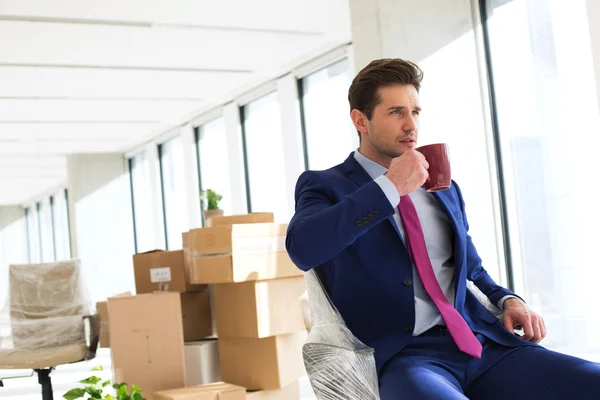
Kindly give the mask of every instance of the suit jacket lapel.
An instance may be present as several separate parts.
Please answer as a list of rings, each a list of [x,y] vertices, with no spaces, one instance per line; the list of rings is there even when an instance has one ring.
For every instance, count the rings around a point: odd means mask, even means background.
[[[359,164],[354,157],[354,153],[353,151],[344,163],[348,178],[361,187],[367,184],[373,180],[360,164]],[[401,235],[398,227],[392,214],[392,216],[387,219],[390,222],[397,233],[400,240],[404,243],[403,239]]]

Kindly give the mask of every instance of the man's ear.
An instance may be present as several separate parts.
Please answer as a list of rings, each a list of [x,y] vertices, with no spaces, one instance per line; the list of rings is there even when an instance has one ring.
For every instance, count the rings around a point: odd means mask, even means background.
[[[368,120],[366,116],[359,110],[357,109],[353,109],[350,115],[353,123],[358,132],[362,134],[366,134],[368,132],[368,128],[367,126]]]

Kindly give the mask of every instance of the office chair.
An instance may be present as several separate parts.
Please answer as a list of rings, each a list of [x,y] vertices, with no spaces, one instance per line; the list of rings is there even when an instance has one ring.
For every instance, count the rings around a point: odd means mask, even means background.
[[[43,400],[53,400],[52,386],[50,373],[56,366],[93,359],[97,350],[99,335],[99,319],[97,314],[91,315],[81,276],[80,264],[78,260],[39,264],[9,265],[9,298],[0,313],[0,369],[32,369],[37,373]]]

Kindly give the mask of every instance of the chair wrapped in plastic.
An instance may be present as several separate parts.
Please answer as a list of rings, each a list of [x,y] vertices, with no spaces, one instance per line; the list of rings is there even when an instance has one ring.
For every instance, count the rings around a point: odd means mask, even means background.
[[[312,269],[305,274],[310,310],[310,332],[303,348],[303,358],[308,376],[317,399],[322,400],[380,400],[379,389],[373,349],[367,346],[354,336],[347,327],[343,319],[329,298],[316,271]]]
[[[13,265],[9,267],[9,283],[8,298],[0,312],[0,369],[33,369],[38,373],[44,399],[53,399],[49,372],[58,365],[87,360],[95,357],[99,337],[97,315],[91,315],[91,308],[83,285],[79,261],[73,260],[61,262],[41,264]]]

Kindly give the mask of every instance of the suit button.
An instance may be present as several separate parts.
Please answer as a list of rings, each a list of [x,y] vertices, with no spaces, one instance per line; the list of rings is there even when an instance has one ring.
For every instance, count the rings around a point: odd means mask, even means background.
[[[367,224],[369,221],[367,217],[363,217],[362,219],[362,223],[365,224]]]
[[[413,330],[413,326],[411,325],[407,325],[404,327],[404,331],[407,332],[412,332]]]
[[[368,214],[368,216],[369,220],[373,220],[374,219],[374,215],[375,214],[372,213]]]
[[[404,279],[403,284],[404,282],[405,287],[406,285],[407,287],[412,285],[412,280],[408,279]]]
[[[356,226],[360,228],[361,226],[362,228],[362,224],[361,220],[357,220],[356,222]]]
[[[376,209],[373,213],[374,217],[378,217],[379,215],[379,211],[377,210]]]

